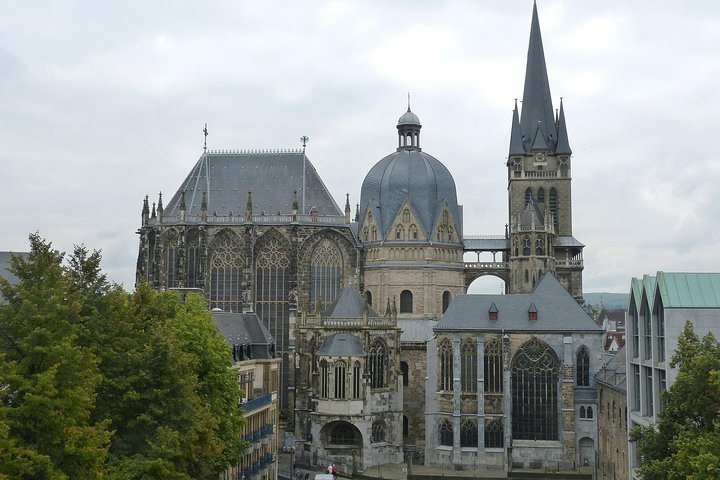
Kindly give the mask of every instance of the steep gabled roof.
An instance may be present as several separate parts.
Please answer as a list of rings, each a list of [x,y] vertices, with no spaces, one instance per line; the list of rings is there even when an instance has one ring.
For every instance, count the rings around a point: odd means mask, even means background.
[[[367,307],[368,317],[379,317],[378,313],[370,306],[366,304],[366,300],[354,285],[347,285],[338,295],[331,305],[327,307],[322,315],[327,318],[363,318],[363,309]]]
[[[334,333],[325,338],[322,344],[318,350],[316,355],[329,356],[352,356],[357,357],[367,355],[364,350],[362,341],[354,335],[347,333]]]
[[[253,354],[253,358],[271,358],[271,350],[267,347],[274,344],[273,338],[258,316],[254,313],[236,313],[217,311],[211,311],[212,318],[220,333],[224,336],[226,343],[232,346],[239,345],[254,347],[255,346],[264,348],[252,348]]]
[[[434,330],[457,330],[523,332],[542,332],[549,331],[602,333],[601,329],[551,273],[544,273],[534,290],[529,294],[487,295],[456,295]],[[529,320],[528,313],[533,304],[537,311],[537,320]],[[489,311],[494,303],[497,309],[497,320],[490,320]]]
[[[207,209],[208,215],[226,215],[232,211],[236,216],[245,214],[248,192],[252,190],[253,211],[256,215],[264,212],[269,215],[278,213],[290,214],[296,190],[302,214],[303,162],[305,163],[305,213],[309,213],[312,206],[316,207],[320,215],[344,215],[340,209],[312,164],[302,151],[284,151],[260,152],[208,153],[202,155],[165,208],[165,215],[178,216],[184,193],[187,215],[199,215],[203,194],[206,194]]]
[[[675,273],[658,271],[656,277],[657,281],[656,295],[661,296],[663,308],[720,308],[720,273]]]

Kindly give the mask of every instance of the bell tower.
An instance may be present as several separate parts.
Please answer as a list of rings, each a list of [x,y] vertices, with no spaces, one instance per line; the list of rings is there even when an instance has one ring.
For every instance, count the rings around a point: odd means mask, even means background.
[[[571,163],[572,150],[569,145],[562,98],[558,110],[553,109],[536,4],[533,9],[521,112],[516,101],[513,110],[509,154],[507,158],[509,217],[511,243],[510,258],[511,277],[508,293],[525,293],[532,290],[534,283],[544,271],[551,271],[578,301],[582,303],[582,244],[572,236]],[[542,257],[529,262],[530,257]]]

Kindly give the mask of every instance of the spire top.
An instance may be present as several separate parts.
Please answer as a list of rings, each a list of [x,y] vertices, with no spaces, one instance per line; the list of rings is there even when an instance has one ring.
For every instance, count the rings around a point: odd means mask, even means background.
[[[536,3],[534,3],[532,17],[522,104],[522,112],[520,120],[521,128],[525,150],[529,151],[532,146],[530,143],[534,138],[535,131],[539,122],[543,138],[550,148],[553,151],[556,139],[554,112],[552,104],[546,65]]]
[[[557,141],[556,154],[564,154],[571,155],[572,151],[569,145],[566,123],[565,118],[563,102],[563,98],[560,96],[560,106],[558,115],[557,130],[558,134],[557,137]]]
[[[207,124],[206,122],[203,130],[204,136],[204,145],[203,149],[205,153],[207,150],[207,139],[208,133]]]
[[[410,93],[409,91],[407,95],[408,97],[408,110],[406,111],[410,112],[411,111],[410,104]]]

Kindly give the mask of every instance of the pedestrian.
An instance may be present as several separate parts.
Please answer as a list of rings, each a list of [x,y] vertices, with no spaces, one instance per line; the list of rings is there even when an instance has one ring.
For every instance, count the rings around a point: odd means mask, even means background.
[[[333,466],[332,464],[328,464],[328,468],[327,470],[329,474],[332,474],[333,472]]]
[[[334,478],[336,479],[337,477],[337,468],[333,463],[332,466],[332,473]]]

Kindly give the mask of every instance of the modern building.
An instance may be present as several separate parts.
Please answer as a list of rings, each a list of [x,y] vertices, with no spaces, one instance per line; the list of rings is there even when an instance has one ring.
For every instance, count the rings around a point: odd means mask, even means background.
[[[400,450],[426,450],[428,416],[425,404],[429,361],[435,362],[436,350],[428,350],[428,341],[440,332],[432,330],[457,296],[463,295],[474,280],[487,274],[505,281],[505,294],[535,295],[543,278],[570,311],[546,313],[542,321],[550,336],[535,336],[536,328],[513,330],[510,362],[525,343],[545,348],[564,390],[554,399],[571,402],[559,413],[554,404],[541,414],[550,423],[557,421],[547,447],[546,456],[522,446],[512,458],[533,461],[559,461],[574,465],[594,457],[595,435],[575,427],[575,405],[592,404],[593,376],[598,367],[597,326],[588,326],[588,338],[582,337],[587,317],[575,311],[582,300],[583,245],[572,235],[571,154],[563,103],[553,109],[537,10],[533,8],[522,105],[513,109],[507,165],[509,218],[503,236],[466,235],[462,209],[452,174],[442,162],[421,147],[421,120],[408,106],[396,124],[398,140],[392,151],[377,162],[368,159],[369,170],[363,181],[355,213],[352,217],[349,193],[341,211],[303,151],[204,151],[166,206],[160,197],[151,205],[147,197],[143,200],[136,279],[160,289],[197,289],[204,294],[212,308],[230,312],[255,311],[276,342],[283,364],[280,380],[281,419],[296,436],[296,446],[314,445],[322,429],[314,420],[333,413],[339,403],[361,407],[355,400],[306,402],[320,384],[307,380],[307,359],[295,354],[323,357],[328,365],[341,360],[360,364],[359,379],[371,378],[369,394],[362,383],[363,399],[386,398],[386,436],[394,445],[380,448],[367,440],[366,426],[356,428],[362,434],[343,437],[346,449],[361,451],[363,465]],[[324,340],[347,334],[357,335],[366,354],[374,347],[367,340],[380,330],[378,325],[363,326],[364,337],[326,321],[334,317],[324,314],[346,287],[352,286],[374,310],[396,324],[387,331],[387,386],[398,390],[383,396],[375,384],[367,362],[354,355],[338,355],[336,342],[325,345]],[[575,366],[575,347],[587,347],[589,384],[578,389],[570,386],[574,373],[561,370]],[[511,398],[501,407],[508,419],[503,426],[503,449],[514,448]],[[454,464],[463,458],[426,454],[425,461]],[[319,336],[314,346],[299,343],[311,330]],[[576,325],[553,326],[554,319],[577,318]],[[485,422],[477,423],[478,438],[483,438]],[[468,253],[477,254],[477,262],[463,260]],[[401,327],[399,351],[392,345]],[[331,452],[325,445],[314,451],[319,455]],[[402,401],[402,416],[394,409],[397,401]],[[487,253],[493,261],[479,261]]]
[[[511,468],[535,468],[571,470],[581,465],[594,466],[597,442],[596,431],[597,394],[594,377],[603,362],[602,330],[551,273],[545,273],[531,292],[524,294],[492,295],[458,295],[435,328],[435,337],[428,342],[428,358],[426,400],[426,464],[445,464],[464,469],[505,471]]]
[[[677,349],[679,336],[683,333],[686,322],[691,322],[698,337],[710,332],[720,333],[720,273],[675,273],[659,271],[656,275],[632,279],[627,327],[629,341],[627,347],[627,383],[628,431],[637,425],[648,426],[657,422],[657,417],[662,408],[660,394],[673,384],[678,372],[671,364],[672,357]],[[630,443],[628,468],[632,479],[635,475],[634,471],[638,464],[634,444]]]
[[[605,480],[627,480],[628,442],[626,372],[626,361],[625,348],[621,348],[613,353],[609,360],[597,374],[595,378],[598,391],[598,409],[586,411],[586,416],[597,415],[598,433],[598,478]]]
[[[262,480],[278,480],[279,416],[279,393],[281,365],[281,359],[275,355],[275,345],[274,340],[258,317],[251,313],[232,313],[213,310],[211,317],[228,344],[232,347],[233,369],[238,374],[238,382],[243,392],[243,396],[240,400],[246,422],[243,431],[243,437],[250,445],[240,462],[227,470],[220,476],[220,480],[235,480],[239,478]]]

